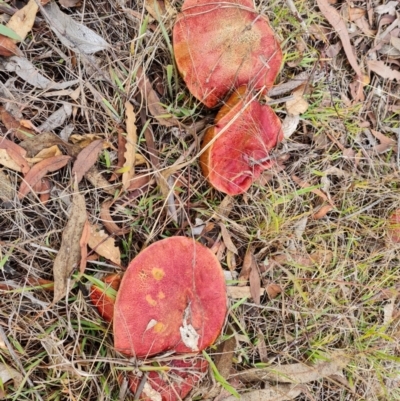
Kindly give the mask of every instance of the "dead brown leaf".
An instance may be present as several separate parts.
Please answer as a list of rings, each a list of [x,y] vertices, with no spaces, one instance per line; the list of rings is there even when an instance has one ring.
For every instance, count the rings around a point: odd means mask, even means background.
[[[137,73],[137,84],[142,93],[142,97],[146,102],[146,104],[152,116],[161,124],[167,127],[175,126],[179,126],[179,121],[175,118],[169,115],[166,111],[162,106],[159,98],[157,94],[153,89],[151,84],[149,80],[142,69],[140,68]]]
[[[400,83],[400,71],[394,70],[388,66],[382,61],[374,60],[367,60],[367,64],[370,69],[370,70],[374,72],[380,76],[385,79],[392,80],[396,80]]]
[[[124,156],[125,160],[123,167],[124,171],[122,175],[122,183],[125,190],[129,189],[130,182],[135,174],[135,160],[137,141],[138,140],[137,135],[136,116],[132,105],[129,101],[125,103],[126,117],[126,125],[127,133]]]
[[[348,7],[349,20],[353,22],[360,18],[361,18],[366,15],[366,10],[362,8],[356,7]]]
[[[25,160],[26,151],[20,146],[9,140],[5,138],[0,138],[0,149],[6,150],[9,157],[19,166],[21,173],[26,174],[30,168],[26,159]]]
[[[233,364],[233,360],[234,352],[236,348],[236,337],[232,336],[218,345],[216,355],[214,361],[219,373],[223,376],[222,377],[228,378],[231,372],[231,369]]]
[[[0,118],[7,130],[8,130],[13,134],[20,140],[23,140],[30,136],[35,136],[35,131],[29,128],[24,126],[21,121],[17,121],[12,114],[7,111],[4,107],[0,106]]]
[[[293,116],[297,116],[306,112],[308,108],[309,104],[308,103],[304,98],[304,94],[307,86],[306,84],[302,84],[292,93],[293,99],[287,101],[286,104],[286,108],[288,113]]]
[[[97,225],[90,225],[90,235],[88,243],[89,247],[95,251],[96,253],[105,258],[118,265],[120,265],[121,261],[120,251],[118,247],[116,247],[114,239],[107,234]]]
[[[243,263],[242,266],[238,279],[239,283],[237,284],[240,286],[245,286],[249,280],[250,275],[252,268],[252,263],[254,258],[253,253],[252,247],[248,247],[248,248],[244,257]]]
[[[110,208],[114,202],[113,200],[108,200],[110,201],[106,201],[101,205],[100,214],[101,221],[104,226],[110,234],[115,235],[123,235],[128,233],[132,230],[129,228],[120,228],[113,220],[110,213]]]
[[[61,156],[57,156],[46,159],[38,163],[31,168],[24,178],[24,180],[21,184],[18,195],[19,199],[23,199],[31,190],[47,173],[56,171],[60,169],[66,165],[72,157],[63,155]]]
[[[221,230],[221,234],[224,242],[227,248],[228,249],[235,254],[238,254],[238,251],[235,245],[233,244],[230,233],[229,232],[223,223],[219,223],[220,228]]]
[[[87,219],[86,220],[84,224],[81,237],[79,242],[81,254],[80,266],[79,270],[82,275],[85,272],[86,268],[88,252],[87,248],[90,235],[90,225]]]
[[[304,391],[303,386],[299,385],[288,385],[282,384],[272,385],[266,384],[262,390],[256,390],[241,394],[240,399],[242,401],[288,401],[293,400]],[[220,401],[236,401],[238,400],[235,396],[230,396]]]
[[[57,145],[53,145],[53,146],[41,150],[37,155],[32,158],[26,158],[27,161],[32,164],[35,164],[48,158],[62,155],[61,151]]]
[[[361,80],[363,75],[353,51],[346,25],[337,10],[329,4],[327,0],[316,0],[319,8],[322,13],[327,20],[332,26],[336,32],[339,36],[341,41],[348,60],[350,64],[355,72],[357,77]]]
[[[281,292],[282,294],[282,288],[278,284],[272,283],[268,283],[265,287],[266,292],[269,298],[269,299],[273,299],[277,297]]]
[[[148,174],[142,173],[144,174],[139,174],[134,177],[131,181],[129,186],[127,190],[129,191],[133,191],[144,187],[145,185],[150,184],[155,182],[155,180],[151,178],[152,177]]]
[[[16,55],[21,57],[24,55],[23,54],[14,41],[8,37],[1,35],[0,36],[0,56],[8,57]]]
[[[60,250],[59,251],[54,262],[53,270],[54,278],[54,302],[58,302],[60,300],[66,295],[68,288],[68,279],[75,268],[77,268],[81,258],[81,250],[80,241],[85,223],[87,219],[85,199],[83,195],[77,192],[73,194],[72,201],[72,208],[69,220],[68,221],[63,232]]]
[[[251,298],[252,298],[252,296],[250,286],[227,286],[227,290],[228,296],[234,299]],[[260,288],[260,292],[259,297],[263,296],[265,292],[265,288]]]
[[[343,376],[342,372],[349,360],[343,355],[336,355],[329,361],[323,362],[319,362],[313,365],[307,365],[303,363],[297,363],[285,365],[277,365],[259,369],[257,368],[244,371],[234,375],[234,377],[237,377],[246,382],[255,382],[286,383],[303,384],[318,380],[333,375],[338,375]]]
[[[398,142],[386,136],[378,131],[371,129],[370,131],[374,136],[376,138],[380,141],[380,144],[373,147],[372,151],[381,154],[379,153],[384,153],[396,147]]]
[[[261,295],[260,297],[261,287],[261,280],[256,261],[253,255],[252,257],[251,268],[249,280],[251,296],[255,304],[260,305],[260,301]]]
[[[20,172],[22,171],[22,169],[20,165],[10,156],[6,149],[0,149],[0,165],[1,165],[15,171]]]
[[[20,37],[22,43],[32,28],[39,8],[35,0],[30,0],[25,6],[20,9],[12,16],[6,26],[11,29]]]
[[[326,214],[332,210],[334,206],[330,205],[326,205],[326,204],[317,209],[319,210],[313,214],[312,217],[314,220],[318,220],[321,219],[326,216]]]
[[[72,171],[72,175],[78,184],[82,179],[83,177],[96,162],[99,155],[103,147],[103,140],[96,140],[91,143],[79,153],[73,166]]]

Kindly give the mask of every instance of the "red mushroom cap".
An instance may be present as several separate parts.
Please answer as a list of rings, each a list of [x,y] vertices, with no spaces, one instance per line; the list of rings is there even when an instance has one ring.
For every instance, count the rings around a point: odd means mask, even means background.
[[[113,327],[115,348],[122,353],[139,357],[149,356],[173,349],[178,353],[197,352],[212,344],[220,333],[226,314],[226,288],[222,269],[216,257],[209,249],[189,238],[183,237],[172,237],[154,243],[140,253],[130,264],[122,279],[115,303]]]
[[[116,291],[118,291],[120,285],[121,277],[119,274],[112,274],[103,278],[102,280],[104,283],[104,288],[101,288],[96,285],[92,285],[91,290],[89,295],[93,305],[97,308],[98,312],[102,318],[109,322],[113,320],[115,300],[115,297],[111,296],[107,293],[107,287],[111,288]]]
[[[279,45],[266,19],[255,10],[251,0],[187,0],[183,3],[182,11],[178,16],[173,32],[173,46],[177,66],[190,92],[208,107],[214,107],[233,89],[245,85],[250,85],[254,89],[262,89],[266,90],[272,86],[280,69],[282,61],[282,53]]]
[[[273,161],[268,159],[270,150],[276,146],[283,138],[283,134],[280,121],[270,106],[260,104],[257,100],[253,100],[251,94],[247,93],[246,88],[242,86],[231,96],[216,116],[215,125],[207,130],[202,145],[204,152],[199,159],[203,173],[213,187],[222,192],[232,195],[236,195],[246,192],[249,187],[260,175],[262,171],[269,168],[273,165]]]

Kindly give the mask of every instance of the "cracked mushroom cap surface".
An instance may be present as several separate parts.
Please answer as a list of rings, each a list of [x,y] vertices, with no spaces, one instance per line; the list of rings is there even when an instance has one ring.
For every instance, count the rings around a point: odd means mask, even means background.
[[[284,138],[280,120],[271,107],[266,104],[262,104],[249,93],[245,87],[240,87],[228,100],[216,116],[215,124],[206,131],[202,145],[204,151],[200,157],[200,164],[204,175],[212,186],[220,191],[233,196],[246,192],[254,181],[261,175],[262,171],[271,167],[274,163],[270,156],[270,151]]]
[[[251,0],[218,0],[214,1],[202,0],[186,0],[174,26],[173,33],[173,46],[177,66],[190,92],[208,107],[213,107],[223,100],[230,91],[243,85],[250,85],[255,90],[262,89],[266,91],[272,86],[279,72],[282,62],[282,53],[278,42],[266,18],[256,11]]]
[[[219,335],[224,323],[227,307],[225,279],[219,261],[209,249],[189,238],[183,237],[171,237],[154,243],[138,254],[130,264],[122,279],[115,303],[113,326],[115,349],[129,356],[144,357],[154,355],[172,349],[179,353],[199,352],[213,343]]]

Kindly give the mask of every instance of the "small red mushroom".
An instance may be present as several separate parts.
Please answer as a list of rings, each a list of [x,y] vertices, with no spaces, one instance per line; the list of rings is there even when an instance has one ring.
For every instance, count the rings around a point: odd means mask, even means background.
[[[186,0],[183,4],[181,12],[178,16],[173,31],[173,47],[177,66],[190,92],[208,107],[213,107],[223,100],[230,91],[243,85],[250,85],[255,90],[261,89],[265,91],[271,87],[280,69],[282,61],[282,51],[266,18],[255,10],[252,0]]]
[[[203,358],[199,357],[195,357],[187,360],[173,360],[167,365],[163,365],[169,367],[168,373],[161,371],[151,371],[148,375],[140,397],[140,401],[152,401],[156,398],[150,398],[155,395],[162,401],[177,401],[185,398],[208,369],[208,362]],[[135,394],[142,379],[132,375],[128,378],[130,391]]]
[[[111,292],[118,291],[120,285],[121,277],[119,274],[112,274],[103,278],[104,285],[102,289],[99,286],[93,285],[89,295],[91,300],[93,304],[97,309],[101,317],[110,323],[113,319],[114,311],[115,297]],[[109,291],[110,288],[115,291]]]
[[[130,264],[120,283],[117,275],[108,276],[104,281],[118,292],[116,301],[97,286],[92,286],[91,295],[92,302],[96,305],[101,316],[109,321],[113,320],[114,342],[116,349],[130,356],[143,357],[173,349],[176,353],[197,353],[213,343],[221,331],[227,310],[225,281],[221,267],[214,254],[207,248],[191,239],[184,237],[172,237],[154,243],[139,254]],[[139,399],[143,401],[177,401],[183,399],[204,375],[208,368],[208,362],[200,356],[194,355],[190,358],[173,360],[168,363],[161,363],[162,367],[167,369],[168,375],[163,368],[161,372],[153,371],[149,373]],[[135,393],[139,387],[141,379],[131,373],[128,377],[130,390]]]
[[[200,163],[203,173],[213,187],[220,191],[230,195],[236,195],[246,192],[250,186],[260,175],[262,171],[271,167],[274,163],[270,156],[270,151],[284,138],[280,120],[270,106],[261,103],[253,98],[252,94],[247,91],[246,87],[240,87],[232,95],[218,113],[215,120],[215,124],[206,131],[202,145],[204,151],[200,157]]]

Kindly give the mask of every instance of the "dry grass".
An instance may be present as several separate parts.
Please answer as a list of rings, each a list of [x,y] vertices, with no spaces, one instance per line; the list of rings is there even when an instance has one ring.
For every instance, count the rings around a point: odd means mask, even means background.
[[[264,296],[259,306],[246,299],[236,303],[233,299],[225,334],[234,332],[237,342],[232,369],[240,371],[267,364],[311,363],[329,358],[339,350],[348,356],[349,362],[344,372],[346,379],[326,378],[307,384],[307,390],[295,400],[400,400],[399,302],[398,297],[400,248],[386,241],[386,222],[390,212],[400,207],[399,167],[396,152],[374,153],[361,124],[369,120],[377,130],[399,127],[398,114],[387,107],[399,99],[389,94],[399,93],[397,84],[374,77],[366,89],[366,102],[350,106],[345,100],[352,77],[342,52],[331,62],[323,61],[320,56],[325,44],[314,37],[305,35],[301,24],[290,12],[284,0],[263,2],[257,6],[267,14],[282,44],[287,63],[277,81],[282,82],[302,71],[313,72],[308,100],[311,106],[303,116],[297,132],[279,150],[290,156],[281,172],[272,172],[270,179],[252,186],[248,194],[233,199],[230,215],[215,215],[224,196],[209,188],[196,162],[176,172],[178,222],[173,221],[158,188],[154,185],[120,197],[112,213],[118,224],[131,227],[130,234],[116,238],[124,266],[147,244],[166,236],[190,234],[196,218],[211,225],[201,240],[210,247],[220,240],[219,220],[226,226],[238,251],[233,268],[239,273],[247,247],[252,246],[264,285],[277,284],[283,292],[273,299]],[[27,381],[18,389],[9,384],[5,388],[6,400],[108,400],[135,399],[120,389],[118,378],[124,371],[137,369],[138,362],[125,359],[115,353],[110,328],[99,317],[87,298],[88,281],[72,282],[68,299],[51,306],[52,293],[29,283],[26,278],[52,280],[52,266],[68,216],[71,190],[71,171],[67,168],[52,174],[52,200],[45,206],[34,196],[0,205],[0,281],[12,287],[0,293],[0,361],[21,372]],[[153,85],[165,93],[161,101],[188,127],[212,115],[191,97],[174,69],[169,77],[166,66],[173,65],[169,44],[173,19],[164,19],[162,24],[150,21],[144,30],[146,11],[142,2],[126,2],[126,7],[137,12],[132,14],[122,10],[118,1],[100,2],[89,0],[81,7],[67,11],[114,46],[88,62],[64,48],[45,23],[40,24],[22,47],[25,54],[44,74],[56,81],[79,79],[81,92],[78,102],[65,95],[49,98],[11,73],[0,72],[0,97],[38,127],[64,102],[73,106],[73,114],[56,133],[68,123],[73,125],[73,134],[97,133],[117,147],[117,131],[123,126],[125,100],[137,101],[136,71],[142,66]],[[150,118],[161,169],[171,165],[190,148],[185,160],[197,156],[200,131],[177,131],[161,126]],[[99,212],[102,202],[111,196],[83,180],[79,188],[85,196],[90,222],[101,222]],[[328,25],[312,2],[295,2],[306,24]],[[324,189],[336,207],[320,220],[311,218],[324,202],[313,192],[316,187]],[[97,167],[109,178],[117,153],[111,149],[102,152]],[[86,274],[98,277],[107,272],[115,271],[115,267],[103,261],[89,262]],[[203,399],[215,393],[216,384],[210,376],[202,383],[196,399]],[[142,122],[138,123],[140,135],[140,154],[149,159]],[[339,146],[354,149],[357,161],[346,159]],[[220,259],[225,270],[232,268],[231,260],[224,252]],[[10,170],[6,172],[16,188],[19,177]],[[293,174],[308,183],[302,189],[293,179]],[[153,175],[151,167],[141,166],[138,172]],[[275,109],[283,119],[285,112],[279,104]],[[262,388],[263,383],[250,383],[248,388]],[[327,41],[336,42],[334,33],[327,35]],[[365,46],[371,46],[373,41],[365,39]],[[306,255],[315,255],[311,263]],[[3,343],[5,334],[10,344]]]

